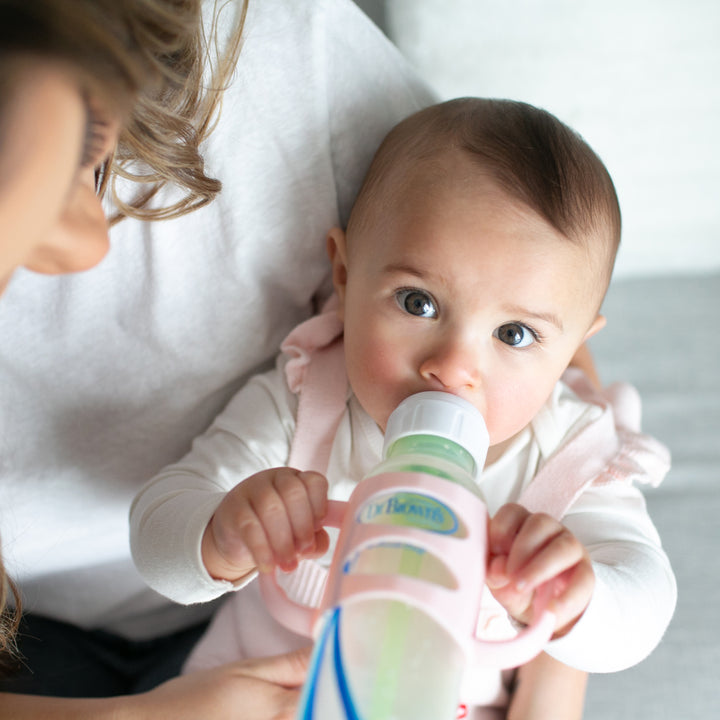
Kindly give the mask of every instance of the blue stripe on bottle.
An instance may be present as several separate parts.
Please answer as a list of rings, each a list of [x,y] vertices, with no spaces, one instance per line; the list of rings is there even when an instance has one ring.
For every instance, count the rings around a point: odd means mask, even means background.
[[[301,705],[301,710],[298,716],[302,720],[312,720],[314,713],[314,709],[320,668],[330,634],[332,629],[330,620],[323,631],[314,650],[308,674],[308,680],[304,688],[303,695],[300,701]]]
[[[316,705],[318,682],[322,666],[328,647],[328,643],[332,641],[332,659],[340,702],[344,712],[343,720],[361,720],[353,701],[343,665],[340,636],[340,621],[341,607],[333,610],[319,638],[313,654],[307,680],[300,703],[300,711],[297,716],[301,720],[313,720],[316,716]]]
[[[343,716],[348,720],[361,720],[354,705],[344,669],[342,660],[342,656],[340,634],[340,608],[338,607],[335,612],[333,617],[334,629],[334,665],[338,687],[345,715]]]

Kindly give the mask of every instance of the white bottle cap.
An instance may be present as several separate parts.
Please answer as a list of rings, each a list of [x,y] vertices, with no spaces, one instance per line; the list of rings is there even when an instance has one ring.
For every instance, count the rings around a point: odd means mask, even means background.
[[[473,456],[479,473],[484,466],[489,444],[489,435],[482,415],[471,403],[459,397],[445,392],[427,391],[411,395],[402,401],[389,417],[384,440],[384,453],[394,442],[404,437],[421,434],[434,435],[448,439],[460,445]]]

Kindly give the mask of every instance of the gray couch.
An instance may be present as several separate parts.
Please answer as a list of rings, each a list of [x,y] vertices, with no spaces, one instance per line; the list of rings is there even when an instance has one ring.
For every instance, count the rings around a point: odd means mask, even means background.
[[[716,616],[720,605],[720,431],[720,332],[717,327],[720,308],[720,274],[618,280],[613,282],[604,306],[609,326],[591,341],[603,381],[628,380],[638,388],[643,399],[643,429],[666,443],[671,449],[674,465],[660,488],[646,491],[648,506],[676,571],[679,593],[677,612],[662,643],[648,659],[623,673],[591,676],[585,716],[588,720],[686,719],[719,717],[720,696],[720,625]]]

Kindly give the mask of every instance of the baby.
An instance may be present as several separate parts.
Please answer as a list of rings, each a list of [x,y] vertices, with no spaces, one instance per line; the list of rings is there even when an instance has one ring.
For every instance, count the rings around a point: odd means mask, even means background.
[[[561,378],[579,348],[606,323],[599,311],[611,277],[620,237],[620,213],[612,181],[600,160],[580,137],[548,113],[523,103],[469,98],[450,101],[423,110],[397,125],[378,150],[356,201],[346,230],[331,229],[327,242],[338,306],[323,326],[327,345],[341,335],[349,390],[343,412],[332,434],[327,467],[288,467],[296,421],[298,383],[284,354],[275,369],[251,379],[183,460],[159,473],[136,498],[131,515],[133,552],[139,569],[153,588],[183,603],[207,600],[247,584],[257,571],[292,570],[301,557],[317,557],[329,549],[323,525],[327,497],[346,500],[356,483],[380,460],[383,432],[390,413],[407,396],[425,390],[449,391],[473,403],[486,419],[491,448],[478,486],[490,513],[488,588],[510,622],[529,623],[534,590],[555,577],[556,631],[546,651],[566,665],[586,671],[615,671],[639,662],[657,645],[672,615],[676,594],[674,577],[640,493],[614,463],[570,501],[562,519],[526,509],[521,503],[541,467],[602,414],[599,405],[580,398]],[[250,619],[250,608],[262,604],[248,589],[239,595],[232,646],[235,657],[278,651],[295,642],[278,630],[279,644],[270,640],[271,621]],[[507,687],[499,678],[472,697],[476,707],[501,705],[508,702]],[[602,455],[608,450],[587,446],[583,452]],[[209,651],[213,662],[232,659]]]

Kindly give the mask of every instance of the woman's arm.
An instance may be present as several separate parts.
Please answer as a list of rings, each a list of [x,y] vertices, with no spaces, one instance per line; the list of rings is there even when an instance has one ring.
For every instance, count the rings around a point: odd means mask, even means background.
[[[309,650],[303,650],[285,655],[234,663],[172,679],[152,690],[142,694],[110,698],[58,698],[0,693],[0,720],[198,720],[230,720],[241,716],[245,720],[290,720],[294,715],[299,696],[299,689],[306,676]]]

